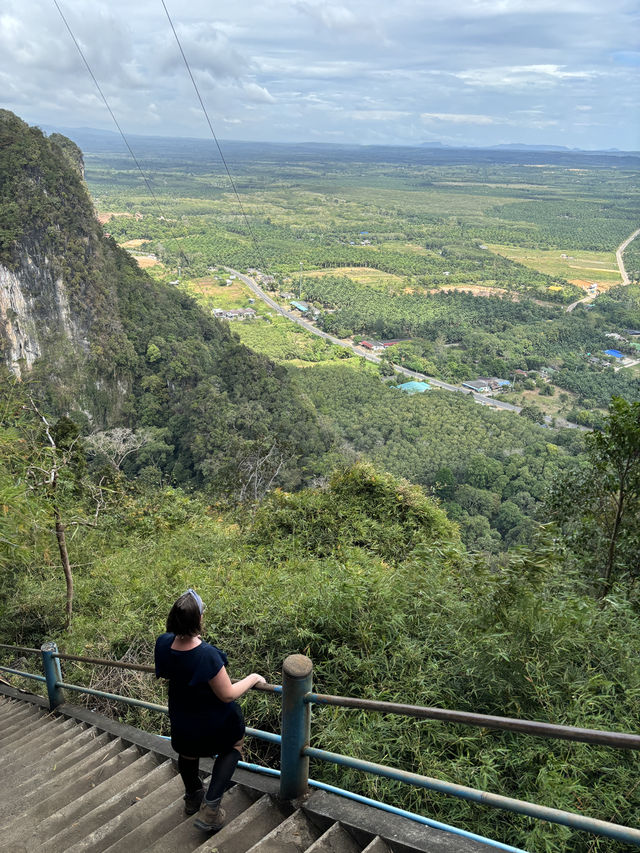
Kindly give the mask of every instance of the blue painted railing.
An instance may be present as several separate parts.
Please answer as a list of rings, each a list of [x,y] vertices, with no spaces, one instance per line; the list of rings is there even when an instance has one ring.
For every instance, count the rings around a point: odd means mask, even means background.
[[[268,684],[257,685],[254,689],[282,696],[282,731],[280,735],[247,727],[246,734],[281,746],[281,771],[244,763],[247,768],[280,777],[280,794],[283,799],[294,800],[306,795],[309,786],[321,788],[443,830],[475,840],[501,850],[524,853],[516,848],[313,780],[309,779],[309,759],[313,758],[498,808],[559,824],[640,847],[640,830],[570,812],[555,809],[495,794],[311,747],[310,742],[310,709],[313,704],[327,705],[427,719],[433,719],[551,738],[604,745],[621,749],[640,750],[640,735],[581,728],[443,709],[312,693],[312,662],[304,655],[291,655],[283,663],[283,686]],[[154,667],[59,653],[54,643],[46,643],[39,649],[0,644],[0,648],[16,652],[41,654],[44,676],[0,665],[1,671],[46,683],[50,709],[54,709],[64,702],[63,690],[70,690],[164,713],[169,712],[166,706],[65,682],[62,678],[60,660],[68,660],[153,673]]]

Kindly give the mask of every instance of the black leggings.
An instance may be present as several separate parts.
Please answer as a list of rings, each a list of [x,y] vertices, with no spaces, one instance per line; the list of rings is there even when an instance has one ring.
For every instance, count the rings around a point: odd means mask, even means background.
[[[239,760],[241,761],[244,738],[242,738],[230,749],[219,753],[215,759],[208,789],[205,798],[210,803],[220,799],[228,787]],[[199,758],[179,755],[178,760],[178,768],[184,784],[187,796],[203,788],[199,775]]]

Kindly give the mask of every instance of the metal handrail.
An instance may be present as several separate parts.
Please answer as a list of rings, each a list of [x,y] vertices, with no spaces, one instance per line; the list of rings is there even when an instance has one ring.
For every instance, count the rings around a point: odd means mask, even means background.
[[[46,677],[35,674],[25,672],[17,669],[1,666],[0,667],[0,671],[6,672],[12,674],[14,674],[26,678],[46,683]]]
[[[131,663],[109,659],[95,658],[69,654],[58,652],[54,652],[51,657],[61,660],[67,660],[87,663],[109,667],[138,671],[150,674],[155,674],[155,666]],[[282,689],[280,685],[275,685],[266,683],[255,685],[254,688],[264,692],[279,693]],[[233,683],[239,679],[232,679]],[[39,653],[41,650],[34,650]],[[7,646],[4,648],[11,648]]]
[[[133,670],[153,674],[155,673],[155,669],[152,665],[147,665],[131,663],[109,659],[94,658],[57,652],[55,652],[52,657],[62,660],[67,660],[88,663],[96,665]]]
[[[41,650],[34,648],[10,645],[4,644],[0,644],[0,648],[9,649],[13,651],[18,651],[28,653],[35,653],[40,654]]]
[[[312,693],[308,693],[304,698],[305,703],[360,709],[423,719],[433,719],[498,730],[519,732],[544,737],[597,744],[626,749],[640,749],[640,735],[584,728],[526,720],[443,709],[434,707],[415,706],[390,702]]]
[[[423,719],[437,719],[445,721],[628,749],[640,749],[640,737],[632,734],[594,730],[435,708],[312,693],[312,662],[303,655],[290,655],[283,664],[283,685],[255,685],[254,689],[283,694],[282,735],[246,728],[247,734],[281,745],[281,796],[294,799],[306,790],[309,783],[308,772],[309,758],[314,758],[470,800],[619,840],[640,847],[640,830],[487,792],[366,761],[310,747],[310,708],[313,703],[395,714]],[[165,706],[64,682],[60,670],[59,659],[64,659],[137,670],[149,673],[155,672],[154,667],[59,653],[54,643],[45,643],[40,650],[0,644],[0,648],[42,653],[45,677],[5,667],[0,670],[46,682],[51,709],[64,702],[62,688],[167,713]],[[487,844],[499,846],[499,842],[483,839]]]
[[[303,754],[309,757],[367,772],[382,777],[398,781],[498,808],[616,839],[640,847],[640,830],[566,811],[552,808],[429,777],[363,760],[310,747],[304,747]]]
[[[597,744],[624,749],[640,749],[640,735],[605,730],[591,729],[549,723],[424,706],[315,693],[307,693],[302,700],[307,703],[373,711],[423,719],[431,719],[505,731],[510,731],[557,739]],[[68,660],[155,674],[154,666],[124,662],[111,659],[95,658],[53,651],[52,657],[62,660]],[[263,692],[282,693],[282,686],[266,683],[256,685],[252,688]],[[0,644],[0,648],[40,654],[41,650]]]

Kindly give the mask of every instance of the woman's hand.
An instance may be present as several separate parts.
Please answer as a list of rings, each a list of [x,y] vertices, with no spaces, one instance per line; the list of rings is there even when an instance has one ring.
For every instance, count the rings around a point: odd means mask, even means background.
[[[212,690],[218,698],[223,702],[228,703],[241,697],[250,689],[258,683],[266,683],[266,679],[258,673],[252,673],[236,683],[232,683],[228,675],[225,667],[223,666],[215,677],[209,680],[209,684]]]

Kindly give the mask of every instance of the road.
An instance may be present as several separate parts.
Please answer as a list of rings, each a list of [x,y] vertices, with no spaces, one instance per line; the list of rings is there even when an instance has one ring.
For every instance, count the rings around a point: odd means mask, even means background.
[[[622,285],[630,285],[630,280],[623,261],[623,254],[628,245],[640,234],[640,229],[637,229],[616,249],[616,260],[622,279]],[[572,312],[578,304],[589,302],[596,298],[596,294],[588,295],[570,304],[566,309],[567,314]]]
[[[231,268],[223,267],[228,272],[235,275],[248,286],[253,293],[278,313],[301,326],[316,335],[334,344],[351,349],[355,354],[377,364],[381,363],[382,359],[367,350],[349,341],[345,341],[331,335],[317,328],[307,320],[285,309],[263,291],[254,279]],[[498,400],[417,372],[401,366],[393,364],[394,371],[413,379],[428,382],[429,384],[444,390],[471,395],[478,404],[505,411],[520,413],[521,407]],[[568,428],[574,428],[585,431],[586,428],[557,417],[555,425]],[[550,416],[545,416],[545,424],[550,425],[552,420]]]
[[[578,304],[589,302],[596,298],[595,294],[591,295],[588,295],[572,303],[566,308],[566,312],[569,313],[573,311]]]
[[[624,251],[627,247],[640,233],[640,229],[637,229],[620,245],[616,251],[616,258],[619,270],[623,280],[623,285],[630,285],[630,280],[628,274],[624,265],[623,256]]]
[[[236,275],[242,281],[262,300],[276,311],[314,334],[339,346],[351,349],[357,355],[377,364],[381,363],[382,359],[366,349],[349,341],[342,340],[323,331],[307,320],[285,309],[263,291],[253,278],[227,267],[223,268],[229,272]],[[472,391],[463,387],[445,382],[398,365],[393,364],[394,371],[413,379],[423,381],[445,390],[472,395],[478,403],[519,413],[521,408]]]

